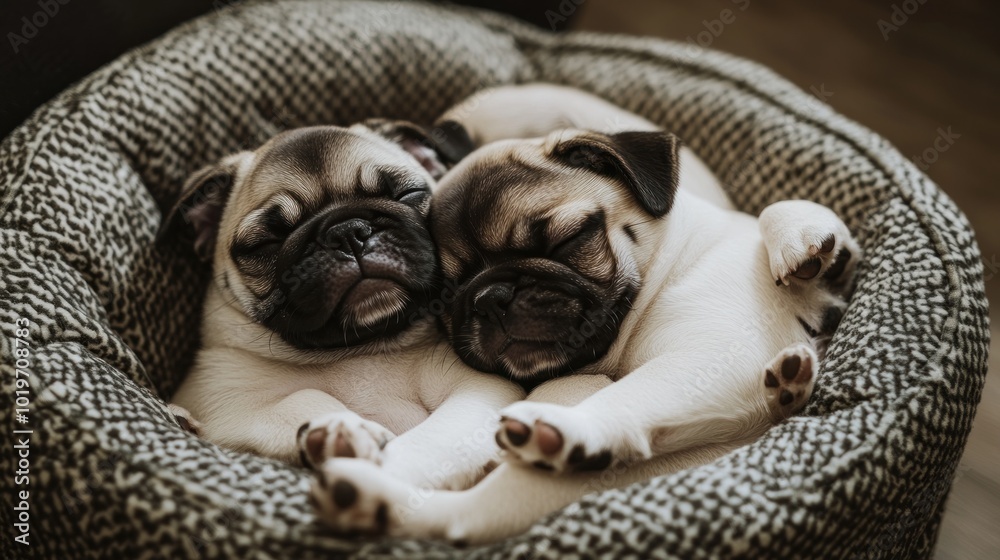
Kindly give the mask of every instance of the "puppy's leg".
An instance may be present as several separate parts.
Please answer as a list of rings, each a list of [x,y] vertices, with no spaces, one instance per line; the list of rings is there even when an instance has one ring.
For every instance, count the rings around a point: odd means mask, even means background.
[[[826,281],[835,292],[842,292],[849,289],[860,254],[860,249],[847,227],[833,211],[821,205],[806,200],[788,200],[773,204],[764,209],[759,218],[759,227],[768,252],[772,277],[778,285],[788,285],[794,282],[807,282],[821,279]]]
[[[374,429],[334,397],[325,392],[312,389],[303,389],[277,400],[268,402],[255,402],[253,407],[242,400],[239,405],[216,407],[221,410],[239,412],[221,417],[205,419],[202,430],[204,438],[227,448],[243,450],[293,463],[301,462],[307,467],[312,463],[307,456],[308,444],[307,422],[315,419],[324,421],[311,427],[315,428],[332,426],[336,418],[351,418],[356,420],[347,423],[350,435],[358,437],[351,442],[356,442],[368,437],[379,443],[385,434]],[[338,450],[336,437],[333,437],[328,448],[332,451]],[[355,449],[361,448],[362,444],[355,443]],[[312,445],[319,447],[315,439]]]
[[[444,539],[456,544],[481,544],[513,536],[526,530],[539,519],[592,493],[626,486],[633,483],[710,462],[746,442],[733,442],[693,449],[633,465],[616,464],[602,473],[582,473],[560,476],[507,464],[500,466],[473,488],[463,491],[422,489],[399,479],[368,462],[346,459],[326,462],[312,487],[311,496],[320,516],[338,532],[347,534],[368,533],[400,537]]]
[[[426,360],[418,377],[420,399],[432,412],[428,418],[413,428],[399,435],[386,446],[382,460],[382,470],[419,487],[460,489],[468,487],[483,477],[489,463],[497,462],[499,450],[494,439],[495,428],[501,408],[522,398],[524,394],[521,388],[502,378],[473,370],[457,359],[448,345],[442,343]]]
[[[512,460],[542,469],[563,472],[601,470],[618,461],[637,461],[702,445],[759,436],[774,422],[767,404],[763,371],[741,373],[742,366],[726,370],[722,379],[707,380],[697,373],[704,359],[680,354],[666,354],[653,360],[575,406],[530,402],[517,402],[501,411],[503,419],[496,438]],[[709,392],[701,385],[710,382]]]
[[[446,485],[407,480],[386,468],[371,469],[350,461],[335,460],[324,464],[317,474],[311,496],[320,516],[336,530],[346,533],[371,532],[405,536],[446,538],[450,534],[465,535],[477,543],[513,534],[543,515],[575,500],[586,493],[602,489],[593,480],[589,486],[573,482],[564,484],[523,469],[510,470],[509,466],[502,465],[471,490],[463,492],[429,489]],[[576,404],[611,383],[609,378],[599,375],[579,375],[557,378],[536,388],[527,398],[570,405]],[[401,452],[396,457],[401,468],[415,467],[407,462],[417,453],[434,452],[434,442],[424,446],[417,438],[406,441],[419,426],[393,443]],[[488,416],[486,429],[475,432],[484,441],[489,459],[494,459],[497,449],[492,440],[498,414]],[[604,488],[620,480],[616,473],[611,479],[601,481]],[[440,419],[448,420],[450,413],[436,414]],[[542,487],[543,493],[536,493],[532,486]],[[620,482],[626,485],[631,478],[623,478]],[[467,443],[454,448],[460,452]]]
[[[399,537],[444,539],[456,544],[482,544],[513,536],[526,530],[539,519],[592,493],[620,487],[709,462],[751,440],[743,440],[701,447],[631,465],[616,463],[602,473],[578,473],[561,476],[511,465],[501,465],[475,486],[465,491],[432,490],[409,483],[368,462],[352,460],[336,460],[325,462],[313,484],[310,497],[320,515],[335,531],[346,534],[368,533]],[[609,385],[611,380],[602,376],[572,376],[555,380],[537,388],[528,399],[552,399],[569,406]]]

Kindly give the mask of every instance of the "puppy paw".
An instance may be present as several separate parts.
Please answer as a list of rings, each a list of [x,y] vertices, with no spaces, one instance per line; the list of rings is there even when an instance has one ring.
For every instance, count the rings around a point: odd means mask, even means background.
[[[765,369],[764,383],[767,403],[773,419],[777,422],[785,419],[802,409],[811,396],[818,366],[818,359],[814,350],[806,344],[797,344],[782,350],[778,355]]]
[[[611,464],[614,455],[611,447],[602,444],[594,431],[586,429],[590,423],[572,408],[554,404],[522,401],[514,404],[501,411],[501,425],[495,436],[498,445],[507,452],[509,458],[521,463],[528,464],[540,469],[558,472],[595,471],[603,470]]]
[[[387,443],[394,438],[394,434],[379,424],[365,419],[352,412],[342,411],[328,414],[312,420],[302,425],[298,430],[297,441],[301,460],[303,465],[314,469],[321,465],[328,459],[337,457],[364,459],[377,464],[381,463],[382,451]]]
[[[311,487],[310,500],[316,509],[317,515],[338,534],[375,536],[388,534],[393,524],[390,514],[391,503],[405,503],[406,485],[385,473],[372,462],[354,459],[339,459],[321,464]]]
[[[464,492],[455,492],[418,486],[396,477],[385,469],[368,461],[338,458],[324,463],[317,471],[308,497],[319,518],[336,533],[347,536],[382,536],[445,540],[457,545],[481,542],[493,528],[496,520],[476,500],[477,496]],[[482,515],[467,515],[470,509],[482,511]],[[462,502],[474,501],[463,507]]]
[[[202,425],[194,419],[191,413],[184,408],[174,404],[168,404],[168,409],[173,416],[175,420],[182,429],[196,436],[201,436]]]
[[[779,202],[770,206],[761,214],[760,225],[768,255],[771,274],[777,285],[788,285],[796,281],[807,282],[818,279],[826,279],[834,289],[842,289],[848,286],[853,275],[860,249],[847,227],[834,212],[820,205],[806,201],[795,200]]]

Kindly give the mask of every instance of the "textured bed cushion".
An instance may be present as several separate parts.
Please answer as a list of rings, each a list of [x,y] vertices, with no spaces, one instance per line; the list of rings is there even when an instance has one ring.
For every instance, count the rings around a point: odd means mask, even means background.
[[[196,348],[199,307],[208,272],[185,246],[151,247],[161,214],[188,173],[230,151],[258,144],[279,129],[318,123],[346,124],[373,115],[425,121],[477,89],[495,84],[541,80],[575,85],[625,105],[674,131],[706,159],[744,210],[754,212],[779,199],[802,196],[830,206],[844,217],[867,251],[858,289],[820,374],[816,393],[804,414],[772,430],[762,440],[703,467],[590,497],[536,525],[524,536],[471,552],[473,557],[563,558],[611,553],[618,557],[927,557],[931,553],[944,504],[985,379],[988,331],[979,255],[968,222],[943,194],[883,139],[837,114],[760,66],[720,54],[655,40],[586,34],[548,35],[495,15],[428,6],[342,1],[288,1],[237,6],[193,22],[103,68],[37,112],[0,146],[0,316],[5,337],[0,415],[9,432],[13,407],[11,343],[15,317],[32,319],[31,548],[2,539],[3,557],[249,557],[331,558],[334,551],[362,554],[459,554],[444,544],[384,541],[349,543],[332,538],[316,522],[306,501],[307,473],[278,463],[224,450],[185,435],[168,417],[161,402],[177,388]],[[11,475],[0,484],[6,504],[14,493]],[[13,472],[13,455],[2,454],[0,471]],[[0,516],[10,532],[10,506]]]

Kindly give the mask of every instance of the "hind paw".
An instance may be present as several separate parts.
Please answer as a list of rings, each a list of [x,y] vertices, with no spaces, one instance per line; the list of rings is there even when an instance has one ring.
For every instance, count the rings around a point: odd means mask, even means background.
[[[772,417],[776,421],[784,420],[802,409],[811,396],[818,366],[818,359],[814,350],[806,344],[797,344],[781,351],[765,370],[764,381],[766,392],[766,398]]]

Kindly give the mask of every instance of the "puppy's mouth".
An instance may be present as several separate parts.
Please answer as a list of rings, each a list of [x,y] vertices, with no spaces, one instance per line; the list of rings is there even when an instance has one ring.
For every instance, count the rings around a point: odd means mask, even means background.
[[[455,348],[466,363],[479,370],[504,375],[527,386],[585,367],[600,360],[617,338],[622,319],[628,312],[637,289],[627,284],[612,292],[565,273],[560,277],[527,278],[506,274],[501,271],[488,278],[479,278],[466,286],[450,319]]]
[[[410,299],[405,289],[395,281],[382,278],[363,278],[354,285],[344,298],[341,304],[342,310],[340,314],[344,319],[346,324],[352,324],[360,327],[367,328],[384,323],[391,318],[404,312]]]
[[[514,379],[529,379],[550,372],[556,373],[566,364],[567,358],[566,354],[561,348],[558,341],[549,341],[523,340],[510,338],[497,355],[497,361],[502,366],[504,371]]]
[[[416,217],[401,216],[353,207],[337,207],[318,214],[293,232],[284,243],[275,266],[275,287],[265,301],[270,313],[260,322],[282,336],[285,341],[301,350],[328,350],[353,347],[380,341],[390,341],[413,324],[412,319],[438,282],[436,251],[425,225]]]
[[[326,305],[317,300],[318,311],[309,318],[302,316],[302,310],[297,310],[290,314],[280,313],[281,325],[275,327],[285,340],[302,350],[324,350],[355,347],[379,340],[387,340],[412,325],[408,319],[423,299],[422,292],[407,288],[393,279],[362,277],[345,290],[336,304]]]

